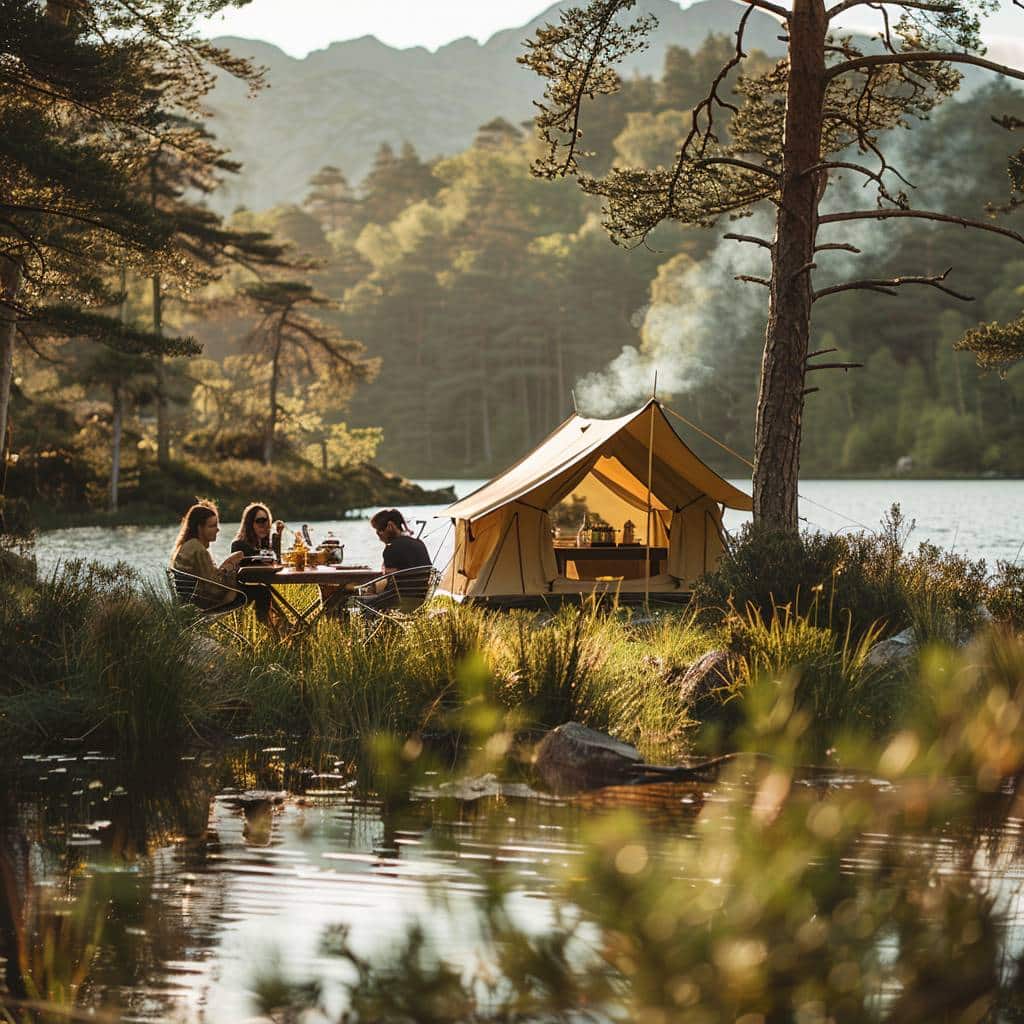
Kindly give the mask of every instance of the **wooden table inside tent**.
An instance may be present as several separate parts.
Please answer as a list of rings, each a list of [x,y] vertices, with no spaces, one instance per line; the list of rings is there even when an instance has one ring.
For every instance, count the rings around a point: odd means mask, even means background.
[[[647,548],[643,545],[588,546],[582,547],[572,544],[560,544],[556,542],[554,550],[558,571],[562,576],[584,580],[594,580],[601,576],[617,576],[626,579],[639,579],[646,575]],[[651,547],[650,552],[650,575],[655,576],[663,572],[669,549],[665,547]],[[570,576],[568,563],[572,563],[575,576]]]

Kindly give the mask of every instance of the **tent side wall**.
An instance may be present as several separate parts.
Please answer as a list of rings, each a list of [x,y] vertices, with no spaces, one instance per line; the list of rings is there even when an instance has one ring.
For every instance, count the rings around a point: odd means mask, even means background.
[[[455,553],[444,576],[443,587],[450,593],[466,597],[539,595],[548,592],[558,574],[551,533],[551,520],[546,511],[518,502],[514,502],[471,524],[464,520],[456,521]]]
[[[674,511],[671,524],[667,573],[690,587],[699,576],[716,568],[725,548],[721,508],[710,497],[704,496],[685,507]]]

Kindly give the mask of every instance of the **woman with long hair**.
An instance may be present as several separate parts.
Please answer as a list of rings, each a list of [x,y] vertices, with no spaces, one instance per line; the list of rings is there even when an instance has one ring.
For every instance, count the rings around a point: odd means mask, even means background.
[[[238,565],[244,555],[236,552],[230,555],[217,567],[209,552],[210,544],[215,541],[219,531],[219,517],[216,505],[209,501],[198,501],[185,513],[171,556],[171,567],[199,578],[193,600],[202,607],[209,609],[243,605],[246,599],[243,593],[237,593],[236,575]]]
[[[269,508],[262,502],[251,502],[243,511],[239,529],[231,545],[231,551],[239,553],[244,557],[253,557],[263,550],[273,550],[277,560],[281,560],[281,539],[285,524],[280,520],[273,522],[273,531],[271,527],[272,518]],[[258,618],[265,623],[271,623],[271,590],[260,583],[238,584],[249,601],[253,603]]]
[[[231,552],[239,551],[248,557],[256,555],[262,550],[273,550],[279,561],[281,556],[281,539],[285,524],[280,520],[273,521],[273,531],[271,527],[272,518],[269,508],[262,502],[252,502],[243,511],[239,529],[231,545]]]

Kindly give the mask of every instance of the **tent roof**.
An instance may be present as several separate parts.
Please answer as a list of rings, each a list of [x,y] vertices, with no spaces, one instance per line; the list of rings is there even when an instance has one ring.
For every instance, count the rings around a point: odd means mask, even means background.
[[[618,471],[622,488],[635,490],[638,483],[647,488],[649,440],[654,439],[650,468],[653,494],[666,507],[681,507],[704,493],[725,506],[741,510],[751,510],[751,498],[715,473],[691,451],[671,426],[659,402],[651,398],[641,409],[611,420],[590,419],[576,415],[569,418],[521,460],[471,494],[449,506],[442,515],[454,519],[475,520],[511,502],[520,500],[547,510],[554,505],[594,468],[600,458],[602,467],[614,466]]]

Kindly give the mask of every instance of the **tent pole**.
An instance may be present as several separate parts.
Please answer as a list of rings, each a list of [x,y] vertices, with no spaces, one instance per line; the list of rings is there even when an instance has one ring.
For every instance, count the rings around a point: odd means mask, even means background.
[[[655,403],[653,399],[650,408],[650,421],[648,455],[647,488],[647,512],[646,545],[645,560],[646,564],[644,596],[644,603],[645,611],[649,612],[649,595],[651,560],[651,536],[653,523],[652,510],[652,481],[654,430],[654,413]]]

